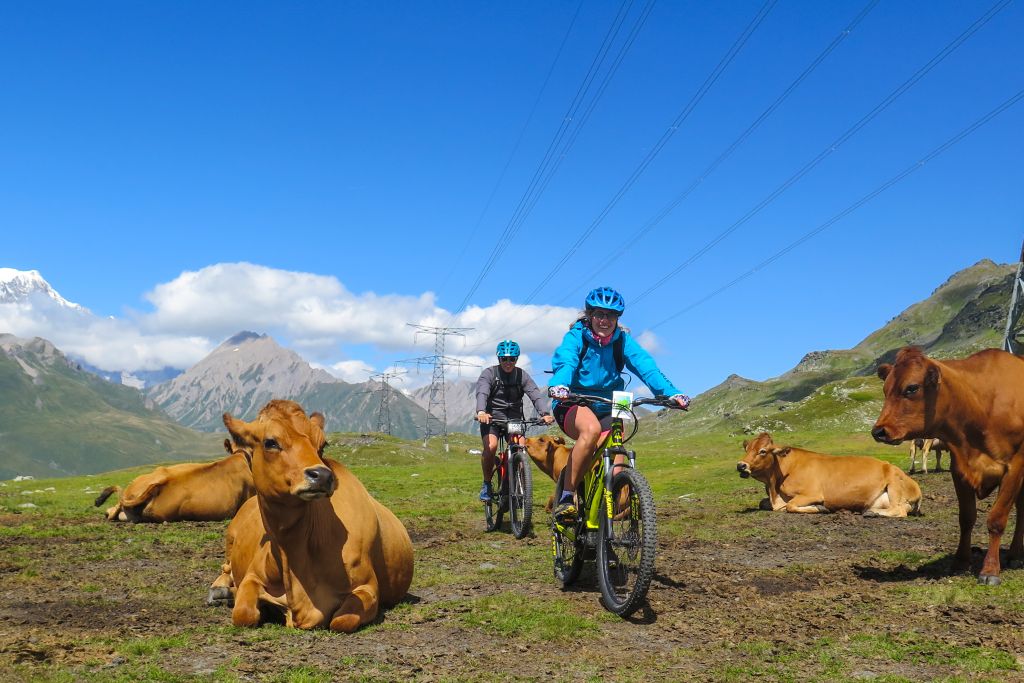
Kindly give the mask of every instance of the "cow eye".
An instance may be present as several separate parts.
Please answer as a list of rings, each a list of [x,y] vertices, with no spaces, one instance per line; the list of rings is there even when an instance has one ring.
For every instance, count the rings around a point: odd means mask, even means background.
[[[279,443],[275,439],[269,438],[264,440],[263,445],[264,450],[281,450]]]
[[[912,384],[907,386],[904,390],[904,395],[910,397],[908,396],[912,396],[918,392],[921,386],[917,384]]]
[[[767,452],[767,450],[765,449],[760,449],[759,451],[759,455],[765,455]]]

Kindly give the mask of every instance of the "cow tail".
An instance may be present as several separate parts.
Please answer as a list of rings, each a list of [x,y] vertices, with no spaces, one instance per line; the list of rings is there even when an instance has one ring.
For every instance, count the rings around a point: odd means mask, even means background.
[[[112,494],[116,492],[120,495],[121,490],[119,486],[113,485],[104,489],[94,501],[94,506],[97,507],[101,506]]]

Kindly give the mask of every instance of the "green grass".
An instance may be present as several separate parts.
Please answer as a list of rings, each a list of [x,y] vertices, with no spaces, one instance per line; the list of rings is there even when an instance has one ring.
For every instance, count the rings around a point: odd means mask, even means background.
[[[576,613],[570,604],[563,600],[546,600],[534,599],[511,593],[504,593],[457,605],[447,605],[444,609],[468,608],[460,612],[460,621],[467,626],[480,628],[492,634],[510,637],[520,637],[535,641],[565,641],[597,636],[600,625],[593,619]]]

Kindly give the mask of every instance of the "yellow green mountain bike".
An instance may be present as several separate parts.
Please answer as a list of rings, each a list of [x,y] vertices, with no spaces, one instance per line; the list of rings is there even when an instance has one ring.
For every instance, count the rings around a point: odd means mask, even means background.
[[[636,452],[622,447],[637,433],[639,421],[632,409],[640,405],[653,405],[677,409],[679,404],[666,397],[634,399],[629,392],[616,392],[614,399],[572,393],[562,402],[589,407],[601,403],[613,405],[613,418],[608,436],[598,450],[601,455],[584,477],[577,491],[579,515],[575,525],[565,527],[552,517],[551,521],[555,577],[567,587],[579,578],[585,556],[596,555],[596,571],[604,605],[610,611],[625,618],[643,605],[653,576],[657,546],[657,524],[654,500],[647,480],[636,468]],[[629,415],[634,423],[629,437],[623,438],[624,422],[623,415]],[[556,485],[556,501],[560,495],[567,465]]]

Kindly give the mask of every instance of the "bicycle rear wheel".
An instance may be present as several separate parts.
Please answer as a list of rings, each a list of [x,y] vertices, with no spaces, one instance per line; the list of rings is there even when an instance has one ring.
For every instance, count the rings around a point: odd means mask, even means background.
[[[529,533],[532,514],[532,473],[529,459],[521,448],[517,448],[513,453],[509,470],[509,497],[510,523],[512,534],[518,539],[522,539]]]
[[[648,483],[640,472],[626,468],[614,476],[612,483],[612,514],[610,519],[604,509],[601,515],[601,530],[597,551],[597,572],[603,603],[608,610],[620,616],[628,616],[641,607],[645,600],[653,576],[657,543],[657,523],[653,497]]]
[[[501,464],[499,459],[495,464],[494,471],[490,479],[492,495],[491,500],[483,503],[485,523],[485,529],[489,532],[497,530],[501,527],[504,512],[506,505],[504,504],[505,494],[502,490]]]
[[[579,522],[570,527],[564,527],[552,517],[551,521],[552,537],[552,544],[555,578],[562,583],[564,587],[571,585],[578,579],[581,572],[584,560],[584,551],[583,524]],[[558,480],[555,491],[556,501],[562,489],[565,474],[563,470]]]

